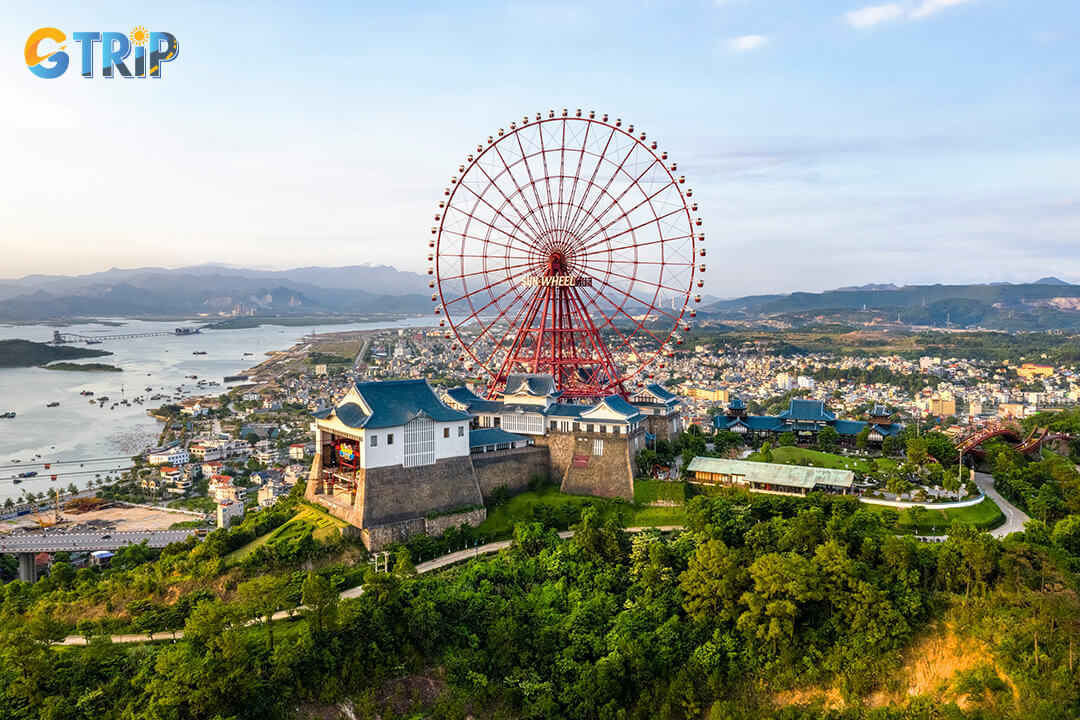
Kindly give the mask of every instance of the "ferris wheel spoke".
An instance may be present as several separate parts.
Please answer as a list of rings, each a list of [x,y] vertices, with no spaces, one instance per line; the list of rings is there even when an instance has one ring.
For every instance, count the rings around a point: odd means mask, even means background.
[[[605,248],[582,253],[584,257],[597,256],[606,256],[611,255],[617,252],[638,250],[638,249],[660,244],[661,245],[692,238],[692,234],[667,237],[663,237],[659,239],[635,242],[631,244],[612,248]],[[652,263],[645,261],[634,261],[642,264],[679,265],[693,265],[692,261],[681,262],[659,261]],[[598,246],[595,243],[593,247]]]
[[[611,186],[620,175],[626,163],[633,154],[636,149],[636,144],[632,141],[629,148],[626,153],[617,164],[609,162],[616,165],[614,170],[586,213],[586,217],[581,219],[573,229],[574,235],[579,235],[584,224],[590,216],[598,218],[602,216],[594,213],[595,208],[605,196],[611,196],[610,190]],[[597,171],[602,166],[606,158],[606,152],[598,158],[598,164]],[[618,131],[613,128],[612,133],[613,138]]]
[[[605,141],[603,149],[596,155],[597,161],[589,180],[586,184],[586,189],[583,195],[581,203],[575,208],[575,212],[568,226],[571,230],[577,227],[581,213],[584,209],[584,204],[590,189],[594,187],[600,187],[596,183],[596,178],[603,164],[603,159],[611,145],[612,140],[615,136],[616,130],[611,127],[611,131]],[[589,212],[585,211],[587,219],[589,216]],[[584,143],[583,145],[583,156],[584,154]]]
[[[544,125],[541,123],[537,125],[540,148],[540,155],[542,162],[545,192],[547,200],[546,206],[549,217],[550,223],[549,227],[553,230],[557,229],[554,216],[554,203],[552,197],[550,179],[550,172],[548,168],[547,155],[544,144]]]
[[[578,159],[576,170],[574,174],[569,197],[566,206],[568,210],[560,215],[561,224],[564,228],[569,227],[572,223],[570,216],[570,208],[574,209],[576,215],[579,208],[574,203],[586,152],[590,130],[593,124],[586,124],[581,143],[581,150]]]
[[[547,219],[543,211],[543,202],[536,188],[536,181],[533,176],[532,169],[528,161],[529,154],[525,150],[521,141],[521,137],[519,133],[515,133],[515,137],[521,154],[521,162],[525,168],[529,180],[528,184],[532,190],[536,204],[535,212],[546,232],[550,232],[552,228],[547,223]],[[524,191],[518,182],[516,177],[511,172],[511,177],[518,192],[526,202]],[[539,124],[532,126],[537,128],[537,132],[542,134]]]
[[[530,228],[529,239],[535,243],[543,233],[543,229],[530,219],[534,214],[526,199],[523,195],[522,200],[529,212],[523,213],[498,183],[487,171],[483,166],[478,164],[478,168],[488,181],[490,185],[494,187],[503,198],[505,203],[511,206],[521,219],[518,223],[513,223],[515,228],[524,223]],[[507,175],[518,190],[520,195],[520,189],[509,165],[496,145],[495,151]]]
[[[481,270],[444,277],[440,276],[440,281],[445,280],[450,280],[463,279],[467,277],[474,277],[478,275],[487,275],[491,273],[491,270],[483,269]],[[500,269],[504,270],[508,270],[516,268],[527,267],[531,266],[531,262],[509,265]],[[507,275],[508,278],[513,276]]]
[[[640,331],[650,336],[658,343],[658,347],[662,347],[665,341],[660,338],[644,325],[644,319],[638,320],[628,313],[622,305],[612,305],[617,310],[617,314],[621,314],[633,324],[635,329],[631,336],[632,337]],[[595,302],[595,297],[599,297],[597,294],[594,298],[594,305],[600,310],[599,304]],[[614,317],[611,321],[614,328]],[[630,346],[637,352],[633,345]]]
[[[587,251],[630,233],[632,233],[655,224],[659,228],[661,223],[671,216],[686,212],[684,208],[678,208],[662,215],[652,215],[651,218],[637,225],[628,227],[610,235],[605,234],[603,238],[594,242],[590,242],[597,234],[602,233],[616,223],[618,219],[594,232],[582,241],[585,243],[583,250]],[[635,211],[638,208],[632,208],[624,214],[624,217]],[[634,242],[635,246],[640,244]],[[683,238],[692,236],[682,236]]]
[[[618,287],[601,278],[590,275],[594,281],[599,283],[612,290],[623,295],[628,299],[632,300],[663,315],[677,322],[682,318],[672,314],[664,310],[653,302],[645,301],[626,290]],[[628,315],[624,309],[620,308],[621,312]]]
[[[651,201],[670,186],[670,182],[666,184],[650,196],[640,186],[641,179],[651,170],[655,163],[648,166],[641,174],[634,178],[618,196],[613,198],[610,204],[600,213],[596,216],[598,220],[604,217],[608,212],[617,207],[622,211],[621,200],[630,192],[632,188],[636,188],[645,197],[636,205],[622,212],[611,221],[595,229],[582,241],[586,244],[599,234],[603,233],[615,224],[641,208],[647,203],[651,205]],[[616,172],[623,171],[622,165]],[[654,221],[657,215],[653,212]],[[678,208],[683,211],[686,208]],[[631,176],[627,172],[627,177]]]
[[[474,190],[470,187],[466,186],[466,190],[473,194],[479,202],[481,202],[489,208],[499,217],[501,217],[514,228],[520,227],[520,221],[516,222],[512,220]],[[462,213],[467,215],[472,219],[509,238],[517,240],[514,235],[508,232],[504,229],[498,227],[489,222],[469,213]],[[534,241],[537,239],[530,236],[529,239]],[[459,212],[463,212],[462,210],[455,208]],[[459,182],[459,187],[463,184]]]
[[[499,309],[498,315],[486,326],[483,329],[466,349],[469,353],[473,347],[506,315],[506,311],[497,304],[511,292],[517,291],[516,295],[510,303],[515,304],[520,303],[523,309],[528,303],[522,301],[526,294],[519,288],[512,285],[498,297],[478,310],[475,309],[472,315],[465,319],[466,322],[474,318],[478,320],[481,313],[486,309],[495,306]],[[518,319],[520,316],[521,311],[519,308]]]

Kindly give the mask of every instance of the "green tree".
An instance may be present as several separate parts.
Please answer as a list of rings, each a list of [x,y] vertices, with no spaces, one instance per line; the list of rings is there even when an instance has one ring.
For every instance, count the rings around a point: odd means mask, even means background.
[[[739,613],[739,599],[747,586],[749,579],[746,569],[741,567],[737,557],[721,540],[708,540],[697,547],[690,559],[687,568],[680,576],[680,588],[683,594],[683,606],[688,615],[699,623],[712,624],[724,621],[728,622],[736,620]]]
[[[338,604],[338,595],[327,579],[313,572],[309,572],[304,580],[301,588],[302,598],[307,614],[314,620],[315,628],[320,632],[333,629],[336,623]]]
[[[856,448],[861,451],[863,451],[867,448],[869,435],[870,435],[870,427],[867,423],[856,436]]]
[[[817,439],[817,447],[819,451],[826,452],[833,452],[838,448],[840,436],[838,432],[833,426],[825,426],[818,432]]]
[[[779,437],[778,443],[782,447],[790,447],[796,445],[796,437],[794,433],[790,431],[784,431]]]
[[[287,602],[285,591],[288,581],[282,577],[266,575],[241,583],[237,588],[239,598],[249,612],[258,617],[262,617],[266,627],[269,651],[272,655],[274,649],[273,626],[273,617],[274,613],[286,606]]]
[[[760,457],[763,462],[770,463],[773,461],[772,444],[768,441],[764,441],[760,449]]]

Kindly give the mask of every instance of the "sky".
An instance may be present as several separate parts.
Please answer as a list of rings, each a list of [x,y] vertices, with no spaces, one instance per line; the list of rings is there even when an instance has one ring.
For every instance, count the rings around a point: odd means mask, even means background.
[[[112,267],[178,267],[208,263],[272,269],[372,263],[423,272],[435,205],[452,174],[479,141],[523,115],[551,109],[594,109],[632,122],[668,151],[701,205],[709,264],[705,293],[723,297],[877,283],[1030,281],[1049,274],[1080,284],[1080,4],[1072,0],[624,0],[617,2],[203,3],[23,3],[1,0],[0,55],[0,277],[94,272]],[[65,76],[47,81],[32,74],[22,58],[26,38],[38,27],[125,33],[138,25],[175,34],[181,51],[156,80],[81,79],[76,54]]]

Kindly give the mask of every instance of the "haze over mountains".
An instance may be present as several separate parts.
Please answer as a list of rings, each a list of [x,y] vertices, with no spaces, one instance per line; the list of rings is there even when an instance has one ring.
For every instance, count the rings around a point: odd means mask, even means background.
[[[185,315],[230,313],[239,304],[258,315],[417,314],[430,312],[431,304],[427,276],[382,265],[363,265],[340,267],[308,267],[274,271],[204,265],[175,269],[154,268],[118,269],[78,276],[35,275],[0,281],[0,320],[22,322],[80,317]],[[912,285],[874,284],[844,287],[824,292],[757,295],[723,300],[706,296],[698,307],[700,318],[777,322],[794,326],[826,322],[902,322],[909,325],[976,327],[1011,331],[1038,330],[1080,331],[1080,287],[1049,276],[1028,284],[997,283],[973,285]]]

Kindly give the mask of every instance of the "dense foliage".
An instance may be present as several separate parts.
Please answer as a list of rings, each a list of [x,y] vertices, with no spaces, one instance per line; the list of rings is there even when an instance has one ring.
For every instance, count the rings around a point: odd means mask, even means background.
[[[18,581],[5,585],[0,612],[0,716],[7,718],[287,718],[304,702],[336,702],[351,696],[359,717],[514,718],[683,718],[820,717],[820,706],[776,708],[777,692],[790,687],[837,688],[845,702],[836,717],[961,717],[953,702],[906,701],[877,711],[862,708],[873,691],[893,688],[907,644],[936,619],[949,621],[992,650],[995,661],[958,674],[956,695],[981,717],[1065,717],[1080,713],[1080,694],[1072,652],[1080,617],[1073,575],[1080,533],[1061,535],[1040,524],[1005,543],[957,526],[949,542],[933,546],[890,534],[879,517],[849,498],[794,499],[737,494],[692,500],[688,530],[668,537],[653,532],[631,536],[587,506],[569,542],[539,524],[517,524],[512,548],[439,575],[416,577],[406,552],[398,549],[389,573],[368,571],[365,593],[355,599],[338,601],[338,580],[325,573],[258,574],[242,582],[226,604],[210,593],[129,608],[136,619],[148,614],[185,615],[183,640],[161,644],[49,647],[47,641],[64,633],[55,611],[89,576],[64,572],[33,589]],[[139,577],[194,571],[188,563],[197,552],[220,558],[232,542],[222,538],[198,548],[170,548]],[[386,688],[421,675],[439,689],[431,698],[387,696]],[[297,623],[244,623],[300,602],[307,618]]]

